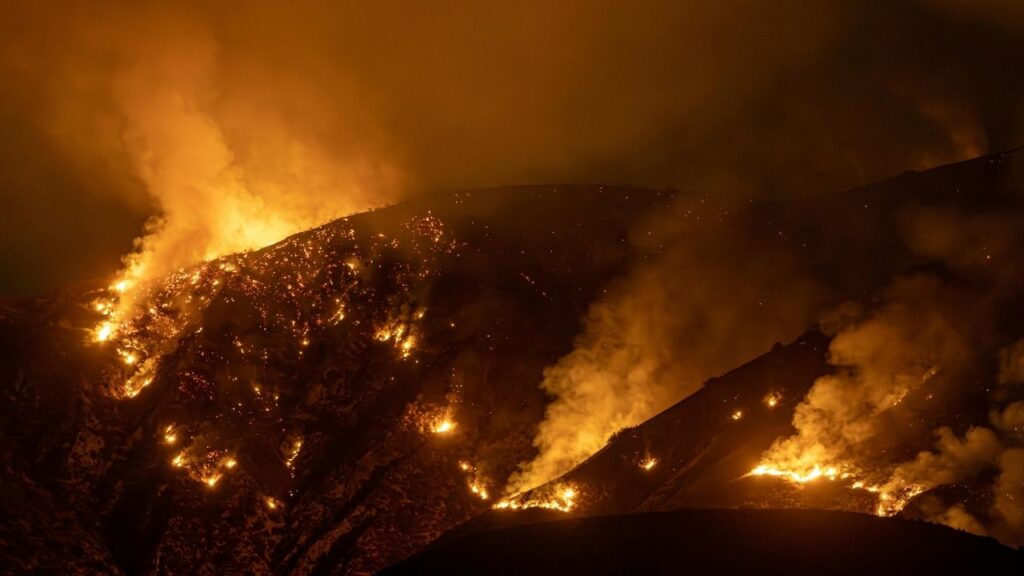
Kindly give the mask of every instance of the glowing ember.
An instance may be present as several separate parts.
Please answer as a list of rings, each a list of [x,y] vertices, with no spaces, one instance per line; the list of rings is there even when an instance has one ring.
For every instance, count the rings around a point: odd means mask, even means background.
[[[215,475],[208,476],[202,479],[202,482],[206,484],[208,487],[213,488],[222,476],[219,474],[213,474]]]
[[[112,322],[103,322],[98,326],[94,332],[94,339],[98,342],[105,342],[110,340],[113,334],[115,326]]]
[[[657,465],[658,461],[656,458],[648,457],[643,460],[639,463],[640,468],[646,471],[650,471],[652,469]]]
[[[412,336],[408,336],[402,343],[400,347],[401,353],[403,359],[408,358],[415,344],[415,340]]]
[[[743,414],[742,410],[736,410],[731,414],[730,418],[735,421],[737,421],[743,418],[744,414]]]
[[[877,493],[879,502],[874,513],[879,516],[892,516],[899,512],[915,497],[924,491],[923,487],[916,485],[910,485],[905,487],[897,494],[891,492],[887,492],[877,487],[864,487],[866,490]]]
[[[163,438],[165,443],[169,445],[173,445],[177,440],[177,435],[174,429],[173,425],[168,425],[165,429]]]
[[[298,456],[300,452],[303,445],[303,442],[301,438],[297,438],[292,445],[290,453],[286,459],[285,464],[290,469],[294,468],[294,462]]]
[[[764,401],[765,405],[769,408],[775,408],[781,401],[781,395],[776,392],[771,392],[765,397]]]
[[[345,305],[340,303],[340,300],[336,299],[335,301],[338,305],[338,308],[334,315],[330,318],[334,323],[338,323],[345,319]]]
[[[152,377],[148,377],[136,375],[127,380],[122,387],[121,392],[122,397],[127,398],[133,398],[138,395],[141,391],[152,383]]]
[[[481,499],[486,500],[490,497],[486,489],[481,485],[477,483],[472,483],[470,486],[471,492],[479,496]]]
[[[449,418],[445,418],[438,422],[432,427],[431,431],[436,434],[444,434],[448,433],[452,431],[456,428],[456,423]]]
[[[484,482],[480,477],[476,475],[476,467],[465,461],[459,461],[459,468],[469,476],[467,482],[471,492],[483,500],[489,499],[489,495]]]

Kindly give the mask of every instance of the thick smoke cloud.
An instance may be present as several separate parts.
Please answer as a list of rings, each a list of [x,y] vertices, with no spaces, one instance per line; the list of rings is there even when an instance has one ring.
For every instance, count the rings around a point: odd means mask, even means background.
[[[1024,544],[1024,487],[1024,448],[1013,448],[1003,453],[999,460],[1000,473],[996,481],[993,491],[994,497],[993,510],[1005,522],[1011,535],[1005,539],[1019,546]]]
[[[898,430],[902,422],[892,416],[911,393],[930,387],[940,386],[954,378],[968,358],[968,347],[956,320],[948,311],[957,309],[942,302],[945,287],[937,279],[926,276],[901,280],[887,292],[885,304],[865,318],[855,319],[839,329],[830,346],[830,362],[841,369],[835,374],[820,378],[794,413],[793,425],[798,433],[775,443],[768,459],[777,467],[807,473],[817,467],[834,466],[844,470],[862,466],[865,459],[871,459],[887,441],[902,437]]]
[[[889,288],[858,317],[857,313],[842,315],[830,348],[830,361],[838,371],[817,381],[794,414],[795,435],[778,440],[763,458],[771,467],[805,473],[815,466],[833,466],[874,488],[881,495],[880,511],[897,512],[911,496],[967,480],[991,487],[991,506],[931,494],[914,505],[928,519],[979,534],[990,534],[1011,545],[1024,542],[1019,466],[1024,421],[1018,367],[1020,319],[1014,312],[1024,289],[1024,279],[1017,265],[1023,253],[1021,196],[1017,190],[1010,199],[982,209],[951,205],[924,207],[910,201],[902,210],[901,228],[905,245],[941,270],[896,276]],[[908,459],[908,451],[926,447],[923,435],[932,429],[937,441]],[[988,401],[988,407],[975,405],[979,397]]]
[[[60,17],[70,52],[55,55],[55,90],[48,111],[54,129],[77,162],[99,161],[98,156],[111,155],[128,165],[155,209],[123,275],[129,286],[218,255],[265,246],[283,237],[353,211],[385,202],[397,192],[397,172],[384,162],[374,140],[364,132],[357,151],[335,133],[329,142],[317,131],[335,132],[339,120],[326,99],[301,81],[290,78],[265,79],[256,85],[248,85],[249,79],[265,71],[256,53],[243,55],[219,43],[214,29],[204,16],[188,9],[170,10],[152,6],[76,6]],[[248,69],[239,80],[228,79],[229,72]],[[359,127],[354,113],[348,124]]]
[[[1017,384],[1024,383],[1024,341],[1020,341],[1011,346],[1000,351],[999,361],[1000,361],[998,380],[1000,384]]]
[[[651,230],[659,252],[596,304],[575,349],[545,374],[544,388],[555,396],[536,438],[537,456],[512,478],[511,491],[526,489],[559,476],[597,450],[620,428],[637,424],[695,390],[705,379],[766,351],[774,340],[787,340],[818,318],[821,328],[833,336],[828,357],[836,372],[819,379],[794,412],[794,435],[778,439],[759,464],[803,476],[831,468],[848,483],[876,493],[879,513],[897,513],[917,495],[967,480],[990,489],[988,501],[965,502],[950,493],[927,494],[911,506],[925,518],[1013,543],[1022,541],[1015,471],[1010,468],[1023,440],[1020,301],[1024,293],[1024,277],[1018,265],[1024,255],[1024,199],[1020,192],[1020,153],[1010,156],[994,181],[985,180],[974,196],[957,193],[938,174],[917,180],[923,188],[895,185],[867,200],[845,204],[840,194],[820,204],[839,221],[811,217],[821,213],[813,200],[744,208],[688,199],[666,219],[673,234],[663,235],[661,229],[639,227],[637,239]],[[793,221],[819,232],[792,232]],[[699,215],[702,226],[686,221]]]
[[[944,427],[937,430],[937,438],[935,451],[920,452],[914,460],[900,465],[893,471],[891,479],[884,489],[889,493],[898,491],[907,486],[914,486],[922,490],[929,490],[935,487],[954,483],[993,467],[1002,452],[1002,447],[996,435],[992,430],[982,427],[973,427],[967,430],[963,439],[957,438],[950,428]]]
[[[0,149],[2,293],[29,292],[111,272],[148,216],[161,218],[143,247],[155,272],[218,252],[251,246],[338,214],[379,205],[414,190],[543,181],[601,181],[706,189],[716,193],[796,195],[859,184],[903,171],[967,157],[1020,142],[1020,77],[1022,53],[1013,3],[990,3],[990,11],[934,1],[893,5],[848,0],[767,2],[732,0],[725,2],[604,3],[600,2],[517,3],[500,7],[469,2],[398,3],[177,3],[72,2],[54,6],[6,3],[2,9],[0,114],[6,123]]]
[[[608,294],[593,306],[573,351],[545,372],[542,388],[553,397],[533,442],[539,453],[510,480],[507,490],[514,493],[537,486],[564,473],[602,447],[614,432],[640,423],[698,389],[707,378],[721,374],[768,349],[773,343],[793,339],[814,322],[822,286],[809,272],[812,263],[791,252],[785,240],[765,234],[748,219],[733,214],[733,205],[687,195],[668,213],[634,229],[629,242],[641,252],[643,263],[609,289]],[[753,246],[758,246],[756,258],[734,258]]]

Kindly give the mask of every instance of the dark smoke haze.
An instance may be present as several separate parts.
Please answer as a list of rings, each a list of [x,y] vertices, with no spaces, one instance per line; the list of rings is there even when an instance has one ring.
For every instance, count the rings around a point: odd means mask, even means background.
[[[108,2],[21,3],[5,0],[0,8],[0,118],[5,126],[0,142],[0,294],[26,294],[114,272],[148,217],[161,216],[143,247],[155,272],[225,250],[240,249],[344,213],[380,205],[413,191],[526,182],[587,181],[700,189],[716,195],[796,196],[850,186],[1020,143],[1024,11],[1016,1],[956,2],[950,0],[886,3],[845,0],[686,2],[520,2],[502,6],[475,2],[195,3]],[[253,228],[263,231],[252,238],[238,237]]]

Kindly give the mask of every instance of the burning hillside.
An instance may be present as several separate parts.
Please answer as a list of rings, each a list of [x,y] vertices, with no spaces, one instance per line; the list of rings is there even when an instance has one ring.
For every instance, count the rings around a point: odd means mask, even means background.
[[[915,551],[931,534],[984,569],[986,546],[1024,547],[1024,123],[1024,4],[1021,0],[874,2],[847,0],[629,2],[391,3],[72,0],[60,3],[4,2],[0,59],[0,573],[317,576],[374,574],[422,554],[463,554],[468,542],[519,555],[498,541],[580,545],[557,532],[579,530],[596,546],[647,530],[666,550],[639,546],[670,566],[673,528],[709,523],[698,548],[779,559],[762,544],[814,548],[794,527],[834,522],[864,531],[863,547],[887,533]],[[564,570],[627,568],[596,553],[592,564],[564,564]],[[730,546],[729,539],[754,540],[755,549]],[[780,528],[794,539],[758,537]],[[715,570],[714,554],[694,568]]]
[[[645,422],[633,419],[593,456],[559,476],[541,477],[540,487],[513,495],[511,502],[531,503],[569,483],[576,488],[573,513],[588,515],[696,507],[823,508],[922,518],[979,534],[993,535],[1011,546],[1022,543],[1019,471],[1020,429],[1016,416],[1022,393],[1017,358],[1020,318],[1012,304],[1024,290],[1016,265],[1020,253],[1019,220],[1020,153],[999,156],[898,179],[792,209],[812,213],[827,206],[840,210],[891,210],[897,215],[888,223],[881,219],[872,237],[902,238],[860,278],[862,295],[822,309],[821,325],[828,337],[813,332],[707,384],[703,389]],[[826,272],[840,276],[864,246],[846,246],[833,253],[840,263]],[[604,392],[608,398],[635,398],[626,379],[610,382]],[[590,442],[586,426],[566,427],[560,443]],[[778,232],[805,249],[815,237],[813,229],[785,231]],[[480,525],[517,521],[492,515],[473,522]],[[937,229],[960,239],[935,246]],[[584,422],[583,400],[575,399],[576,422]],[[958,197],[963,189],[984,190],[978,197]],[[582,369],[606,370],[608,366],[594,363]],[[563,417],[549,407],[547,421]],[[621,404],[620,415],[633,408]],[[623,428],[613,424],[608,434]]]
[[[618,275],[638,252],[623,241],[630,228],[652,210],[669,205],[672,194],[621,189],[524,188],[448,194],[334,222],[259,251],[224,257],[174,273],[156,284],[69,292],[16,309],[4,316],[4,373],[14,401],[5,408],[10,480],[36,496],[5,501],[8,516],[28,518],[52,498],[68,502],[64,519],[40,519],[29,532],[9,531],[3,541],[31,553],[6,552],[14,565],[69,572],[103,571],[197,573],[311,573],[327,569],[356,574],[380,568],[417,550],[445,530],[490,507],[516,463],[529,456],[530,431],[542,414],[545,398],[536,385],[543,368],[569,349],[579,316],[609,277]],[[560,242],[552,231],[575,229],[587,242]],[[129,289],[137,307],[119,316],[119,299]],[[587,214],[575,209],[581,196],[605,206]],[[81,523],[77,530],[56,528],[54,522]]]
[[[1019,515],[1020,313],[1007,305],[1022,293],[1015,270],[1020,152],[899,178],[873,187],[803,201],[721,203],[699,194],[596,187],[528,187],[436,194],[329,223],[256,251],[227,255],[172,272],[158,281],[71,288],[46,298],[4,306],[0,319],[5,352],[0,365],[10,401],[4,405],[5,515],[25,521],[3,527],[4,562],[21,569],[81,573],[369,573],[404,559],[462,523],[459,533],[542,518],[713,507],[822,508],[922,518],[1017,542]],[[937,226],[960,234],[956,243],[935,243]],[[849,215],[838,222],[819,217],[826,212]]]

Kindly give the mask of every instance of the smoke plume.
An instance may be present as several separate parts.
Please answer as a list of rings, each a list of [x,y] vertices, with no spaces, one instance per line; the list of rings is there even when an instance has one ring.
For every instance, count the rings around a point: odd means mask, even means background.
[[[877,450],[880,442],[890,439],[901,419],[894,417],[908,395],[923,388],[947,385],[967,359],[968,350],[960,331],[940,301],[944,297],[942,283],[929,275],[899,280],[886,294],[886,303],[867,317],[852,322],[840,329],[830,345],[830,362],[839,368],[838,373],[819,378],[795,412],[793,422],[797,434],[776,442],[764,459],[775,467],[807,474],[816,467],[833,466],[843,469],[853,468]]]
[[[372,161],[362,155],[375,154],[372,141],[363,142],[359,150],[329,150],[301,117],[281,117],[289,107],[320,108],[317,121],[329,125],[337,120],[322,112],[327,103],[302,84],[275,87],[259,86],[256,93],[245,92],[244,81],[224,87],[219,62],[227,58],[205,24],[194,17],[157,13],[126,16],[130,23],[110,30],[116,40],[106,36],[96,39],[95,50],[115,55],[121,63],[110,76],[110,93],[121,118],[121,135],[127,154],[159,213],[147,223],[146,234],[138,239],[120,279],[122,314],[128,314],[134,287],[185,266],[226,254],[262,247],[301,230],[393,198],[398,182],[397,173],[377,155]],[[125,27],[135,35],[129,42],[116,36]],[[130,44],[132,53],[122,52]]]
[[[1018,546],[1024,545],[1024,448],[1013,448],[1004,452],[999,460],[1000,474],[997,479],[993,490],[994,496],[993,510],[1006,524],[1009,536],[1004,539]]]
[[[794,256],[785,240],[765,233],[747,218],[733,212],[732,205],[697,196],[684,196],[671,212],[633,229],[630,241],[645,261],[609,290],[607,295],[592,307],[573,351],[545,372],[542,388],[553,397],[533,442],[539,454],[510,479],[509,493],[535,487],[564,473],[602,447],[614,432],[640,423],[698,389],[706,379],[722,373],[768,349],[773,343],[796,337],[813,321],[821,287],[808,270],[812,263]],[[737,259],[730,256],[758,246],[758,258]]]
[[[915,506],[928,519],[977,533],[988,533],[1007,543],[1021,542],[1019,479],[1014,466],[1019,458],[1022,421],[1018,369],[1020,320],[1011,312],[1024,290],[1024,279],[1016,265],[1024,251],[1020,232],[1022,221],[1019,192],[1012,191],[1010,196],[982,210],[938,204],[926,207],[912,201],[900,208],[900,234],[907,247],[941,271],[896,276],[891,285],[864,313],[842,313],[829,351],[836,373],[819,379],[794,413],[795,435],[778,440],[762,458],[765,465],[804,474],[816,467],[834,467],[880,494],[879,512],[896,513],[916,495],[968,480],[985,483],[999,471],[991,486],[992,508],[930,495]],[[933,448],[922,450],[929,429],[938,438]],[[988,407],[974,407],[978,397],[988,400]]]
[[[925,491],[940,486],[954,483],[976,474],[995,465],[1003,449],[996,435],[992,430],[982,427],[970,427],[962,439],[957,438],[950,428],[944,427],[937,430],[936,434],[938,438],[934,451],[920,452],[914,460],[897,466],[893,472],[889,481],[883,488],[883,492],[888,493],[898,492],[908,486]]]
[[[852,186],[913,169],[961,159],[1019,142],[1024,80],[1001,71],[1022,68],[1018,13],[1009,2],[986,3],[990,11],[935,0],[887,5],[853,0],[696,3],[526,2],[500,8],[452,0],[428,5],[365,3],[180,2],[173,5],[105,0],[62,3],[59,10],[32,3],[9,3],[2,8],[0,116],[6,128],[0,154],[1,216],[0,291],[25,293],[111,272],[146,218],[154,216],[132,267],[142,277],[219,253],[259,245],[318,221],[400,198],[405,191],[551,181],[618,182],[791,197]]]

